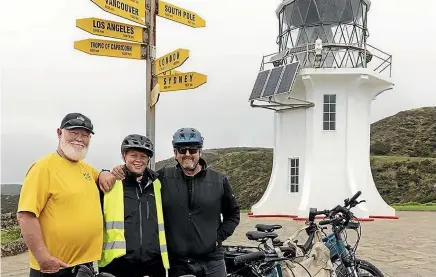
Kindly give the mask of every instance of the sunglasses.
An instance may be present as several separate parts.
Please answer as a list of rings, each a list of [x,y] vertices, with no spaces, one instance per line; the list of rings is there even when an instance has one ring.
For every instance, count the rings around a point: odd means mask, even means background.
[[[190,154],[194,154],[198,153],[199,149],[200,148],[177,148],[177,151],[181,154],[185,154],[189,151]]]
[[[61,126],[61,129],[65,127],[72,126],[77,126],[84,127],[88,128],[92,130],[93,128],[93,127],[92,123],[80,120],[81,119],[70,119]]]

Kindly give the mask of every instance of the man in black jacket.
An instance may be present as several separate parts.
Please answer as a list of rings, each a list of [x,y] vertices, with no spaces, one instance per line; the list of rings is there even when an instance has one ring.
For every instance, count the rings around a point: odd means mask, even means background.
[[[152,142],[144,136],[134,134],[126,137],[123,141],[121,147],[121,152],[126,165],[123,168],[125,178],[122,180],[124,209],[124,234],[126,246],[125,245],[126,254],[112,260],[113,254],[109,252],[108,257],[103,256],[102,259],[106,259],[109,263],[103,267],[99,267],[99,272],[105,272],[110,273],[118,277],[126,276],[131,277],[141,277],[145,276],[156,277],[165,277],[166,273],[162,262],[158,234],[158,226],[155,197],[153,187],[153,181],[157,178],[157,174],[147,167],[149,159],[153,156],[154,152]],[[105,199],[103,191],[99,193],[101,194],[102,207]]]
[[[218,171],[207,167],[206,163],[201,157],[203,145],[203,138],[198,130],[192,128],[181,128],[174,134],[172,142],[177,166],[165,168],[158,171],[162,186],[162,198],[169,257],[171,266],[169,272],[170,277],[176,277],[186,274],[192,274],[203,277],[226,277],[226,272],[222,242],[232,235],[240,221],[240,210],[227,177]]]

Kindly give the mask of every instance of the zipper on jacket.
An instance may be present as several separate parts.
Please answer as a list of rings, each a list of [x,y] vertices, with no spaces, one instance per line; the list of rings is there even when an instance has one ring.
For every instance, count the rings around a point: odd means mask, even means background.
[[[147,196],[147,203],[146,201],[147,205],[147,221],[149,218],[149,207],[148,194]]]
[[[136,188],[136,193],[139,203],[139,211],[140,227],[140,245],[142,245],[142,238],[143,232],[142,228],[143,230],[142,223],[142,208],[141,201],[140,197],[138,193],[138,188]],[[142,188],[141,190],[140,184],[138,184],[138,185],[140,189],[142,194]]]

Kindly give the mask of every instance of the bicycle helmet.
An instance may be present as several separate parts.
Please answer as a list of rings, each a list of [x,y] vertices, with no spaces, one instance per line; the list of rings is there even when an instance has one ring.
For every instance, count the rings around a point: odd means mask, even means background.
[[[127,136],[126,136],[122,142],[121,147],[121,153],[123,154],[126,150],[130,149],[134,149],[141,150],[147,153],[147,155],[151,158],[153,157],[154,153],[153,144],[150,139],[144,136],[136,134],[132,134]]]
[[[193,145],[201,147],[203,147],[203,142],[204,140],[199,131],[194,128],[188,127],[184,128],[182,128],[176,131],[173,137],[172,143],[173,147],[175,147],[185,145]]]

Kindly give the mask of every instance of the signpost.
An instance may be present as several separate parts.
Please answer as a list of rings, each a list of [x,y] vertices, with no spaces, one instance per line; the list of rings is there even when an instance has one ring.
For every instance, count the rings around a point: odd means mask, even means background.
[[[164,72],[171,70],[180,66],[189,58],[189,50],[185,49],[178,49],[165,55],[159,58],[155,61],[155,74],[157,75]]]
[[[107,37],[135,42],[144,43],[148,43],[148,36],[147,29],[139,26],[126,24],[97,18],[83,18],[81,19],[76,19],[76,27],[77,27],[91,34],[99,36]]]
[[[107,40],[93,39],[84,39],[86,40],[75,41],[74,48],[78,50],[86,53],[92,55],[104,56],[121,58],[134,59],[138,59],[143,60],[147,58],[146,45],[142,44],[123,42]]]
[[[73,42],[75,49],[91,55],[112,57],[128,59],[146,60],[146,135],[155,145],[155,108],[161,92],[170,92],[197,88],[207,82],[207,75],[195,72],[181,72],[173,69],[180,67],[188,59],[190,54],[188,49],[180,48],[161,57],[156,60],[156,20],[157,16],[195,28],[206,27],[205,20],[195,13],[166,2],[158,0],[90,0],[96,5],[107,12],[136,23],[143,26],[132,25],[93,17],[77,19],[75,26],[93,35],[112,38],[121,40],[107,40],[90,38]],[[155,161],[153,156],[150,163],[150,168],[155,169]]]
[[[171,4],[167,3],[163,1],[159,0],[159,10],[158,14],[159,16],[173,21],[193,27],[198,28],[206,26],[205,20],[195,13],[190,11]]]
[[[146,8],[144,0],[91,0],[92,2],[105,11],[121,17],[140,24],[146,25],[146,19],[145,21],[146,13]]]
[[[207,76],[203,74],[195,72],[188,72],[186,73],[182,73],[175,75],[159,76],[158,81],[160,88],[160,92],[166,92],[178,90],[184,90],[197,88],[207,82]]]
[[[155,104],[157,103],[159,96],[159,90],[154,90],[157,83],[156,77],[154,72],[155,66],[154,64],[156,55],[156,24],[157,4],[158,0],[146,0],[148,9],[147,20],[149,33],[149,52],[150,54],[146,64],[146,131],[146,136],[151,140],[155,147]],[[154,154],[150,161],[150,168],[154,170],[155,166],[155,156]],[[158,95],[153,98],[153,92]],[[152,103],[154,99],[156,102]]]

